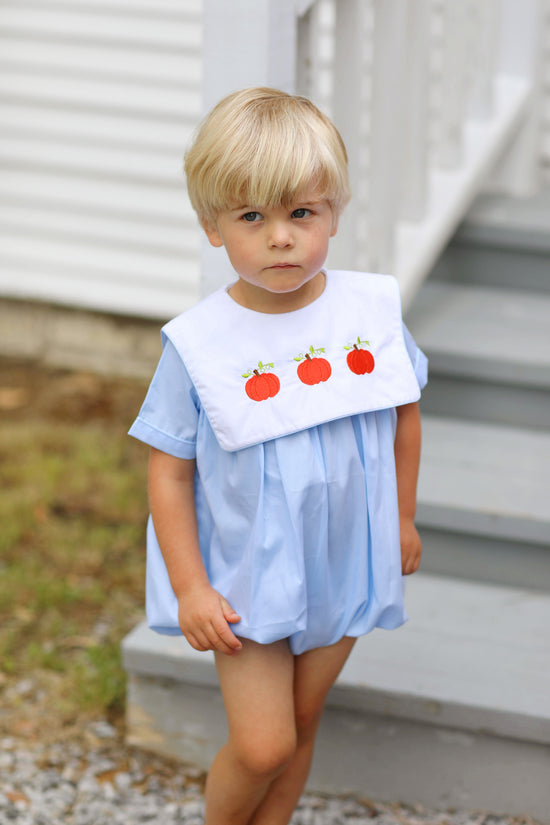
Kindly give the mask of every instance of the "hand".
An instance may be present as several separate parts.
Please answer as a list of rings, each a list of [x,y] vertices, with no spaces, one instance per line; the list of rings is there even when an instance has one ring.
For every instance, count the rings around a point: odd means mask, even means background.
[[[240,617],[220,594],[208,585],[203,587],[197,588],[179,598],[179,624],[184,635],[193,648],[200,651],[216,650],[227,655],[234,655],[242,648],[242,644],[231,630],[228,623],[234,623],[240,621]]]
[[[421,540],[412,519],[400,519],[400,531],[401,551],[402,575],[409,575],[417,571],[420,563],[422,549]]]

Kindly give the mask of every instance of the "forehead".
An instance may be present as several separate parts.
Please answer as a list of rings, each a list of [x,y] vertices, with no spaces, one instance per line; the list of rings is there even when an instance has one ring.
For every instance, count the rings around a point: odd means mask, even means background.
[[[228,207],[229,211],[239,210],[243,208],[249,208],[253,207],[257,210],[279,208],[294,208],[298,205],[304,206],[317,204],[327,200],[325,194],[314,188],[304,190],[290,197],[279,204],[263,204],[244,198],[232,202]]]

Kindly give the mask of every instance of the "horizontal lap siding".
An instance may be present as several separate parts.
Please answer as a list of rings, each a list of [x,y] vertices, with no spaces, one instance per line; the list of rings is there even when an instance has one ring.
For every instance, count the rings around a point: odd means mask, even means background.
[[[196,220],[187,202],[182,171],[182,154],[201,112],[201,0],[59,0],[5,0],[0,7],[0,295],[36,299],[146,317],[167,318],[197,301],[199,237]]]

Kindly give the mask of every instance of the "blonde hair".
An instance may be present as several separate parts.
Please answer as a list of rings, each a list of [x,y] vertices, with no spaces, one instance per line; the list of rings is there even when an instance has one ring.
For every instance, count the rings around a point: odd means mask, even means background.
[[[286,206],[303,192],[313,189],[321,196],[327,199],[336,215],[340,214],[350,197],[346,150],[340,134],[330,119],[305,97],[291,95],[276,89],[258,87],[244,90],[231,94],[220,101],[203,121],[185,158],[185,169],[190,200],[201,222],[215,222],[218,212],[241,205],[269,207]]]

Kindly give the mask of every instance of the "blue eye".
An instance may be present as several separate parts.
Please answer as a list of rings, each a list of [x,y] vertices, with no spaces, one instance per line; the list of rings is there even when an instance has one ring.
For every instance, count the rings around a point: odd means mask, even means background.
[[[308,209],[304,208],[298,208],[292,212],[292,217],[300,219],[301,218],[307,217],[312,212]]]
[[[245,213],[242,217],[243,220],[247,222],[255,222],[262,219],[262,215],[258,212],[252,211],[251,212]]]

